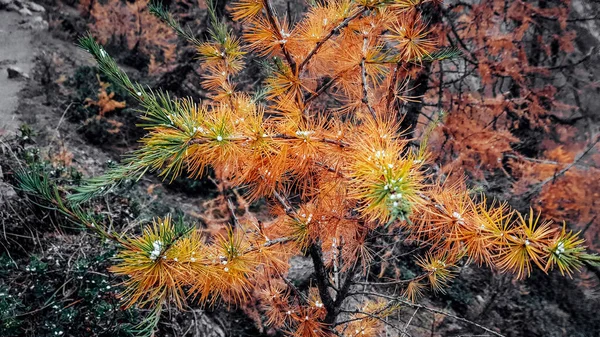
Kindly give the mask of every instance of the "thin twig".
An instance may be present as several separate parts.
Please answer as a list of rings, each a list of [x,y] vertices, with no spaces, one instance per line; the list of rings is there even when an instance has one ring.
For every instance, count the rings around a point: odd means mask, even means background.
[[[360,65],[361,69],[361,73],[363,93],[362,101],[367,107],[373,119],[376,120],[377,118],[376,113],[372,106],[370,105],[368,97],[368,86],[366,74],[366,70],[365,63],[368,44],[368,39],[367,35],[363,35],[363,41],[362,56]]]
[[[278,201],[284,208],[285,211],[288,216],[293,216],[295,212],[294,211],[292,207],[289,204],[286,199],[282,196],[276,191],[274,191],[273,194]]]
[[[464,57],[465,60],[473,65],[477,66],[480,64],[479,63],[475,54],[469,49],[465,43],[461,38],[454,24],[454,20],[453,19],[449,17],[449,12],[448,14],[447,10],[442,10],[442,14],[447,20],[450,26],[452,32],[456,39],[456,40],[465,51],[469,53],[473,59],[473,60],[470,59],[466,57]]]
[[[548,182],[555,181],[559,177],[563,175],[569,170],[573,167],[577,165],[577,163],[591,151],[600,141],[600,135],[598,135],[594,141],[582,152],[575,158],[573,162],[569,164],[564,168],[552,176],[533,186],[527,194],[529,196],[533,195],[543,188]]]
[[[285,42],[284,42],[286,38],[281,34],[283,30],[276,19],[275,13],[272,6],[271,2],[268,0],[263,0],[263,5],[265,9],[267,18],[270,24],[275,31],[279,38],[282,42],[280,43],[280,47],[285,58],[293,73],[293,74],[297,74],[296,63],[293,57],[289,52],[285,46]]]
[[[358,282],[357,280],[356,284],[362,285],[375,286],[383,286],[400,284],[404,284],[416,281],[418,281],[428,276],[430,274],[424,274],[413,278],[402,280],[396,280],[384,282]]]
[[[354,314],[359,314],[366,315],[363,317],[359,317],[347,320],[340,323],[336,323],[336,325],[345,324],[354,321],[362,320],[368,317],[379,321],[388,326],[389,326],[395,330],[400,334],[404,335],[408,337],[412,337],[408,333],[404,331],[397,326],[393,324],[388,322],[375,314],[367,313],[369,312],[359,311],[349,311],[343,310],[343,312]]]
[[[551,67],[546,68],[546,70],[556,70],[571,67],[573,67],[585,62],[586,61],[593,55],[595,54],[596,47],[592,47],[582,58],[572,63],[559,65]]]
[[[395,95],[396,86],[397,84],[399,71],[402,64],[399,60],[394,67],[387,96],[386,101],[386,110],[390,110],[392,106],[394,101]]]
[[[413,313],[411,317],[406,324],[403,330],[403,332],[405,332],[406,333],[408,328],[410,325],[410,324],[419,310],[421,308],[417,307]]]
[[[347,72],[350,70],[346,70],[339,73],[332,78],[328,81],[320,86],[313,94],[304,100],[304,103],[305,107],[312,101],[317,98],[334,84],[339,79]],[[353,67],[349,69],[353,69],[356,67]]]
[[[300,73],[308,63],[310,60],[331,37],[349,24],[349,22],[356,18],[366,11],[368,8],[364,7],[359,10],[359,11],[343,20],[340,24],[335,27],[323,38],[319,41],[317,43],[300,65],[298,68],[298,73]]]
[[[233,220],[234,224],[236,228],[240,228],[240,223],[238,218],[236,214],[235,213],[235,208],[231,198],[227,197],[227,204],[230,215]]]
[[[558,166],[565,165],[569,165],[572,163],[566,163],[550,160],[544,159],[532,158],[521,155],[514,155],[509,153],[505,153],[503,157],[515,159],[532,162],[544,164],[554,165]],[[578,167],[589,168],[600,168],[596,166],[592,165],[588,165],[579,163],[574,164]]]
[[[480,324],[459,316],[438,309],[432,308],[419,304],[413,303],[409,301],[396,296],[391,296],[383,294],[378,293],[366,292],[360,293],[353,293],[356,294],[363,295],[380,297],[396,301],[408,306],[425,310],[434,313],[440,314],[457,320],[466,323],[473,325],[487,332],[499,337],[505,337],[505,336],[495,331]]]
[[[266,134],[261,137],[268,138],[274,140],[300,140],[304,141],[306,138],[295,135],[290,135],[278,133],[279,134]],[[341,147],[349,147],[350,144],[341,140],[337,140],[325,137],[312,137],[309,139],[316,141]],[[193,138],[186,143],[189,145],[193,145],[206,144],[214,141],[214,138],[204,137],[202,138]],[[222,141],[236,142],[240,142],[242,143],[254,140],[253,138],[241,136],[231,136],[222,139]]]

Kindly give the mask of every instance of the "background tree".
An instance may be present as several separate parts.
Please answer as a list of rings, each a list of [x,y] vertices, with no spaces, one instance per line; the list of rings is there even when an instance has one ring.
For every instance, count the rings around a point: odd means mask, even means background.
[[[526,209],[530,202],[556,220],[567,215],[572,222],[569,226],[584,230],[590,242],[597,242],[595,230],[588,231],[597,221],[598,207],[589,184],[594,184],[597,171],[598,116],[588,108],[587,100],[598,95],[596,75],[586,69],[597,59],[599,41],[584,30],[597,19],[598,4],[566,1],[457,1],[444,3],[440,8],[442,22],[439,26],[440,44],[460,48],[465,57],[434,65],[425,80],[417,85],[425,90],[417,110],[410,110],[411,118],[419,121],[415,131],[420,134],[430,119],[443,119],[443,125],[434,131],[430,145],[440,163],[440,172],[466,173],[484,190],[509,201],[517,209]]]

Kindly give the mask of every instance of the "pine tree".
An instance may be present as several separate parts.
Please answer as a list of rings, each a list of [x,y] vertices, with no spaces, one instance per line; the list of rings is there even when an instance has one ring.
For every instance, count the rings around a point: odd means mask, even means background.
[[[142,125],[147,131],[139,149],[129,155],[119,166],[75,189],[65,199],[46,179],[33,170],[19,173],[23,190],[45,200],[68,217],[120,245],[121,249],[112,272],[125,276],[124,304],[151,307],[154,313],[140,325],[140,334],[151,334],[160,317],[161,308],[171,302],[182,309],[188,301],[209,305],[219,302],[240,306],[254,298],[260,303],[264,324],[293,336],[381,336],[387,318],[402,305],[413,305],[428,287],[442,292],[456,273],[457,265],[465,261],[516,274],[517,279],[529,276],[534,267],[548,272],[555,267],[568,276],[584,264],[598,262],[597,256],[586,253],[581,238],[531,212],[524,216],[500,201],[491,201],[469,189],[461,176],[436,176],[426,142],[438,121],[434,121],[420,139],[407,138],[400,127],[402,117],[396,107],[414,99],[407,88],[409,70],[461,55],[454,49],[439,49],[421,10],[424,4],[439,6],[437,1],[405,0],[339,0],[313,3],[296,24],[279,16],[269,0],[239,0],[230,7],[231,16],[245,28],[241,38],[208,6],[212,27],[207,41],[202,41],[177,23],[162,5],[150,4],[150,11],[197,48],[205,75],[202,85],[211,95],[201,103],[192,98],[173,98],[163,91],[149,89],[130,80],[103,48],[90,36],[83,37],[79,44],[94,57],[102,73],[129,92],[143,109]],[[181,175],[200,178],[210,166],[218,180],[244,189],[249,202],[264,198],[271,203],[274,220],[265,224],[248,217],[238,218],[229,199],[232,221],[222,236],[210,237],[170,218],[157,219],[138,236],[113,235],[82,210],[82,203],[115,190],[125,180],[136,180],[149,171],[169,181]],[[409,257],[422,269],[418,275],[373,281],[370,266],[379,253],[373,248],[385,233],[393,233],[420,249]],[[287,279],[290,256],[308,254],[314,265],[314,287],[302,292]],[[248,54],[263,57],[267,71],[263,86],[253,92],[240,89]]]

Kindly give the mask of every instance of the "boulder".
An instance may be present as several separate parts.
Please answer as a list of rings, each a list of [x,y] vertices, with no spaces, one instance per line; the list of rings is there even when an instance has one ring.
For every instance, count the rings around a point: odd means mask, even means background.
[[[26,5],[28,9],[34,12],[38,12],[42,13],[45,12],[45,8],[42,6],[36,3],[32,2],[27,2]]]
[[[13,1],[6,6],[6,10],[8,11],[12,11],[17,12],[21,9]]]
[[[35,30],[48,30],[49,26],[48,22],[44,20],[41,16],[36,16],[30,21],[25,24],[24,25],[25,28]]]
[[[18,10],[19,13],[24,16],[31,16],[32,14],[32,13],[29,9],[25,8],[22,8]]]
[[[7,7],[8,5],[13,3],[13,1],[11,0],[0,0],[0,9],[3,9]]]

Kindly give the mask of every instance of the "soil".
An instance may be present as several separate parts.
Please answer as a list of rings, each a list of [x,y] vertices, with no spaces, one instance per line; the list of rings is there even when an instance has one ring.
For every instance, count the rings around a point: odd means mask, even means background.
[[[18,13],[12,12],[0,11],[0,88],[2,88],[2,93],[0,96],[0,135],[5,134],[13,134],[17,129],[19,124],[16,112],[19,101],[19,92],[25,87],[26,83],[23,79],[12,79],[8,78],[8,68],[15,67],[19,69],[25,74],[29,74],[35,65],[34,60],[34,47],[31,43],[34,31],[19,29],[19,22],[24,18]]]

